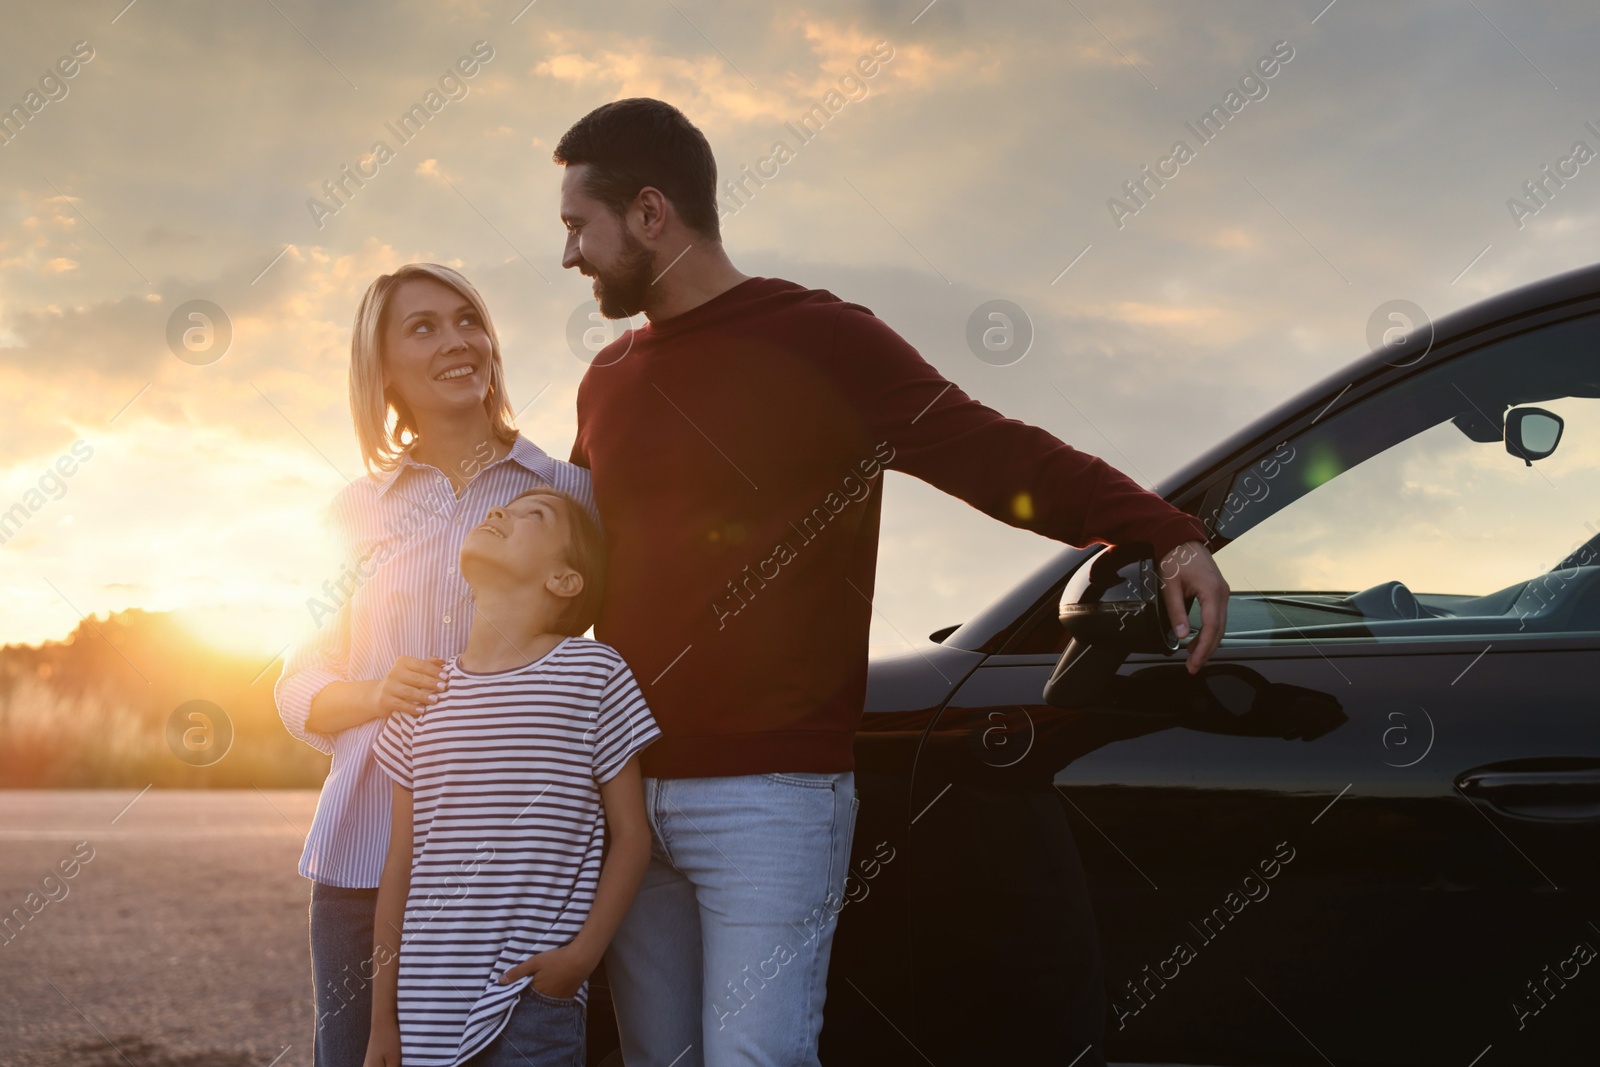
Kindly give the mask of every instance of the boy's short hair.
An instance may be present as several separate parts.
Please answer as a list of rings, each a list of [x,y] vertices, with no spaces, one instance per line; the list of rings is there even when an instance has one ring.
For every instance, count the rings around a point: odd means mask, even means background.
[[[525,491],[508,501],[507,505],[528,496],[547,496],[564,502],[569,532],[563,560],[583,577],[583,589],[568,605],[557,620],[555,631],[570,636],[581,636],[595,624],[599,616],[604,596],[606,573],[606,561],[604,537],[599,525],[587,508],[573,496],[561,490],[549,487],[541,487]]]

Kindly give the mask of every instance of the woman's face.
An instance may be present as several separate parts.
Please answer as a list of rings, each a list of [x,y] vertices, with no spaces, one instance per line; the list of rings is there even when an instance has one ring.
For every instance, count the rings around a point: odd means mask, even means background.
[[[450,286],[430,277],[411,277],[402,282],[391,295],[381,339],[385,383],[419,420],[431,415],[454,415],[475,408],[482,412],[490,387],[492,349],[488,333],[472,303]]]

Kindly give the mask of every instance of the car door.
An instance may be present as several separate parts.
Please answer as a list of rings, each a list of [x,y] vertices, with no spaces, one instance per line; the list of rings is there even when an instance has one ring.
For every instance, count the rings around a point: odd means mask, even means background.
[[[1128,656],[1115,697],[1068,709],[1045,705],[1040,694],[1065,640],[1049,596],[961,686],[928,733],[913,782],[914,929],[912,952],[922,1042],[981,1048],[982,1028],[937,1005],[935,987],[964,974],[1004,973],[1003,990],[975,1012],[1009,1053],[1070,1063],[1101,989],[1109,1058],[1140,1062],[1467,1064],[1581,1062],[1595,1040],[1593,1004],[1600,995],[1600,791],[1600,500],[1600,319],[1568,312],[1460,339],[1407,366],[1386,367],[1283,422],[1283,437],[1243,448],[1174,498],[1217,531],[1211,546],[1233,592],[1227,627],[1206,679],[1193,679],[1162,656]],[[1555,452],[1536,460],[1509,452],[1502,438],[1507,413],[1537,408],[1565,422]]]

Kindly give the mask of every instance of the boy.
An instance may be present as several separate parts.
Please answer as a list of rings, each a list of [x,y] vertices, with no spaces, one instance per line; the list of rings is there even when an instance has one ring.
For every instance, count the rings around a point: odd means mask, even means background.
[[[492,1067],[584,1063],[587,982],[636,893],[651,852],[637,754],[660,734],[627,665],[611,647],[582,637],[597,613],[603,586],[603,547],[593,518],[571,496],[536,488],[497,508],[463,540],[460,571],[475,593],[475,613],[465,653],[447,663],[446,689],[420,718],[394,713],[374,747],[375,760],[394,781],[392,831],[376,904],[372,1026],[365,1067],[419,1067]]]

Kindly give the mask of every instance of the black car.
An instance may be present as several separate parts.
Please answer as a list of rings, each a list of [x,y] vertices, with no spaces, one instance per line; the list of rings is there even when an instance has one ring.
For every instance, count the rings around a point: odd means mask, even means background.
[[[905,656],[875,661],[856,756],[861,805],[851,875],[839,913],[821,1054],[824,1064],[1085,1064],[1097,1061],[1083,1035],[1102,1020],[1109,1061],[1182,1064],[1492,1065],[1600,1063],[1600,374],[1600,266],[1520,288],[1403,335],[1248,426],[1159,485],[1161,495],[1204,521],[1232,595],[1225,635],[1210,665],[1193,677],[1164,645],[1138,546],[1068,548],[976,617]]]
[[[1592,1065],[1600,1042],[1600,398],[1600,265],[1517,289],[1400,336],[1219,444],[1157,487],[1170,502],[1202,518],[1232,593],[1225,635],[1209,666],[1189,676],[1155,607],[1153,570],[1136,545],[1066,549],[968,623],[940,631],[912,654],[874,661],[856,754],[860,810],[845,898],[839,903],[820,1058],[827,1065],[1094,1064],[1084,1035],[1103,1027],[1107,1060],[1123,1063],[1293,1065]],[[602,975],[592,1004],[591,1059],[616,1062]]]

